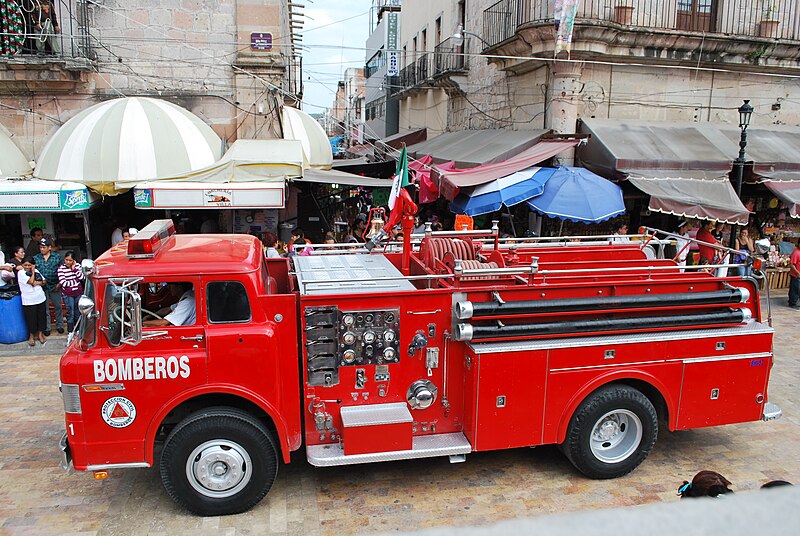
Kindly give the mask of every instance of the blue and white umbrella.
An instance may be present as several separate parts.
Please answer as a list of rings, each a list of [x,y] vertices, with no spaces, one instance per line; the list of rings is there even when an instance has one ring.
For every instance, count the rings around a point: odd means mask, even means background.
[[[624,213],[625,209],[621,187],[583,168],[561,166],[557,168],[547,182],[542,195],[526,201],[530,208],[550,217],[586,223],[595,223],[604,221]]]
[[[501,209],[503,205],[510,207],[540,195],[544,192],[545,184],[556,170],[552,168],[530,167],[520,171],[491,181],[473,188],[462,190],[450,206],[451,212],[473,216],[490,213]]]

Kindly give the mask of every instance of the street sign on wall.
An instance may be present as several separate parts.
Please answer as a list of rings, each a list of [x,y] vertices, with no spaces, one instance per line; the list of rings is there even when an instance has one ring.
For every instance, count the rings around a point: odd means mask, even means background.
[[[263,51],[272,49],[272,43],[273,37],[271,33],[251,33],[251,50],[259,50]]]
[[[398,29],[399,23],[398,14],[394,12],[387,13],[387,76],[399,76],[399,55],[397,50],[398,36]]]

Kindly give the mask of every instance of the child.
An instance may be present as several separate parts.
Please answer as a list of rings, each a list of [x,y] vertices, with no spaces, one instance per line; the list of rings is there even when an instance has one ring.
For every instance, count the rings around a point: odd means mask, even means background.
[[[78,299],[83,294],[83,290],[81,282],[84,277],[80,267],[75,258],[74,252],[70,250],[65,253],[63,264],[58,267],[57,274],[66,311],[68,332],[72,332],[75,325],[79,318],[79,312],[77,307]]]
[[[45,280],[40,272],[36,270],[33,258],[25,257],[22,264],[23,269],[18,272],[18,281],[20,289],[24,313],[29,333],[28,346],[34,346],[36,337],[43,346],[47,340],[43,332],[46,328],[46,298],[44,290]]]

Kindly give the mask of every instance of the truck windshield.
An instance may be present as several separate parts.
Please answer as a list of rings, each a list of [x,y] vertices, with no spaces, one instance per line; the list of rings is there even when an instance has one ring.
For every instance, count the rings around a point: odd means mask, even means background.
[[[97,313],[94,311],[88,315],[81,315],[78,321],[77,332],[77,344],[79,349],[84,351],[95,345],[96,333],[96,329]],[[95,303],[95,286],[93,277],[87,276],[84,283],[84,295],[88,297]]]

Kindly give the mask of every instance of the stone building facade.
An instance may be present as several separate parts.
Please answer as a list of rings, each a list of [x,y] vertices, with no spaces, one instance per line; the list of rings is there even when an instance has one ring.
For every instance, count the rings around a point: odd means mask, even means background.
[[[65,0],[55,4],[61,32],[55,36],[56,47],[38,54],[33,46],[0,58],[0,122],[14,134],[14,139],[29,158],[35,159],[54,130],[83,109],[107,99],[123,96],[149,96],[167,99],[198,115],[229,143],[239,139],[255,139],[281,136],[278,119],[280,104],[298,106],[302,93],[301,61],[293,29],[298,27],[301,14],[288,0],[108,0],[100,2]],[[16,0],[4,0],[8,3],[24,4]]]

